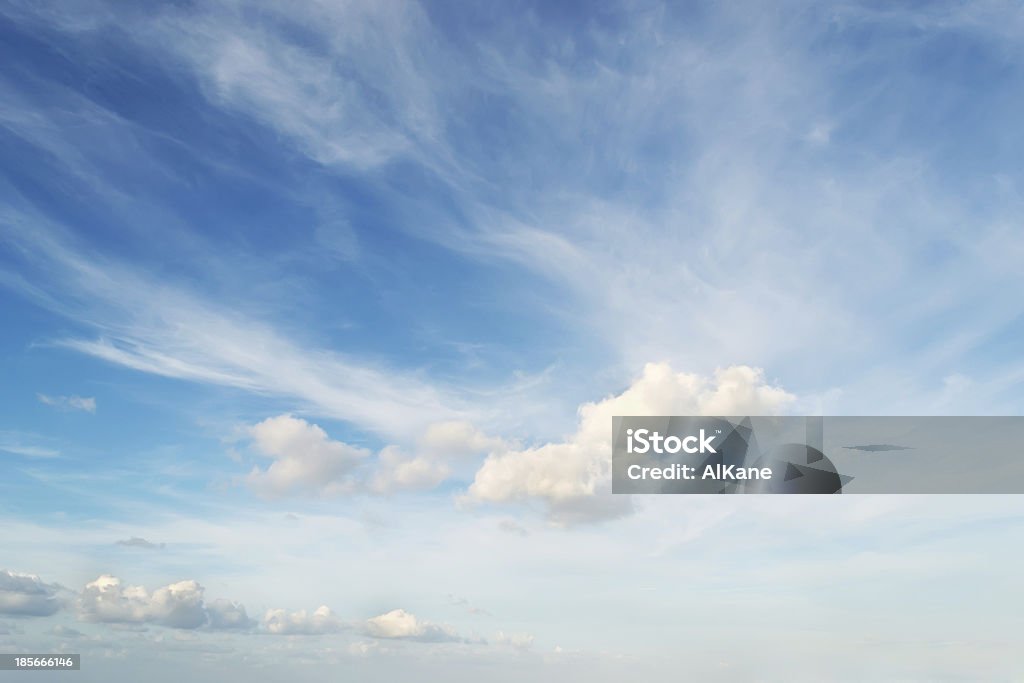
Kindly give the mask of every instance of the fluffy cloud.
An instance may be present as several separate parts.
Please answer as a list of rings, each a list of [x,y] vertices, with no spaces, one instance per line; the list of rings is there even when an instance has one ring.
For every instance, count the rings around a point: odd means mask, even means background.
[[[7,570],[0,570],[0,614],[23,616],[49,616],[60,610],[61,602],[58,596],[59,586],[44,583],[38,576],[18,573]]]
[[[249,617],[244,606],[239,603],[222,599],[218,599],[206,604],[208,623],[211,629],[224,630],[246,629],[254,625],[254,621]]]
[[[371,483],[371,489],[379,493],[386,493],[398,490],[419,490],[432,488],[451,477],[460,460],[502,450],[507,446],[502,439],[488,436],[466,421],[446,421],[431,424],[417,442],[415,454],[409,454],[394,446],[389,446],[381,451],[377,469]]]
[[[276,635],[318,635],[338,632],[344,628],[344,625],[327,606],[321,606],[312,613],[302,610],[294,612],[289,612],[283,609],[276,609],[268,610],[263,619],[263,628],[269,633]]]
[[[446,461],[428,455],[411,455],[396,446],[389,446],[381,450],[378,460],[378,466],[369,487],[377,493],[388,493],[400,490],[422,490],[435,487],[451,475],[451,467]]]
[[[367,634],[373,637],[385,639],[404,639],[428,642],[437,642],[456,641],[461,640],[450,626],[435,624],[419,620],[416,616],[401,609],[397,609],[365,621],[364,629]]]
[[[266,419],[250,429],[255,449],[274,460],[265,471],[257,467],[246,477],[249,485],[259,493],[272,497],[307,492],[327,495],[352,491],[357,485],[353,477],[354,470],[370,454],[367,450],[330,439],[321,427],[290,415],[283,415]]]
[[[207,620],[203,599],[203,588],[194,580],[180,581],[158,589],[151,594],[143,587],[123,585],[118,577],[104,575],[86,585],[79,599],[79,610],[82,618],[90,621],[120,623],[141,623],[150,622],[176,628],[192,629],[205,625]]]
[[[68,396],[51,396],[41,393],[36,396],[44,404],[64,410],[77,410],[92,413],[96,413],[96,400],[92,397],[81,397],[76,395]]]
[[[208,605],[204,603],[204,588],[194,580],[179,581],[157,589],[150,593],[144,587],[125,585],[119,578],[109,575],[104,575],[86,585],[79,597],[78,606],[81,618],[88,621],[118,624],[136,624],[151,623],[179,629],[194,629],[207,626],[213,629],[234,629],[250,627],[251,622],[242,605],[222,600],[218,600]]]
[[[264,420],[249,429],[255,450],[274,461],[266,469],[254,468],[245,480],[258,493],[270,497],[309,493],[326,496],[362,492],[385,494],[397,491],[422,490],[433,488],[450,477],[472,457],[500,451],[506,447],[503,439],[487,436],[466,421],[447,421],[430,424],[409,450],[392,444],[381,449],[374,463],[370,451],[330,438],[322,427],[290,415],[282,415]],[[464,472],[468,477],[473,469]]]
[[[424,452],[437,456],[448,457],[462,457],[500,450],[504,448],[506,444],[502,439],[488,436],[466,421],[444,421],[429,425],[419,442],[420,449]]]
[[[612,496],[610,492],[612,416],[619,415],[754,415],[776,414],[785,409],[796,397],[779,388],[768,385],[761,370],[744,366],[735,366],[718,370],[711,378],[673,371],[668,364],[651,364],[645,366],[642,376],[625,392],[599,402],[583,404],[578,411],[579,419],[577,431],[567,440],[523,449],[491,454],[477,473],[466,498],[471,501],[504,502],[534,500],[542,501],[551,520],[564,524],[598,520],[624,515],[632,509],[629,496]]]

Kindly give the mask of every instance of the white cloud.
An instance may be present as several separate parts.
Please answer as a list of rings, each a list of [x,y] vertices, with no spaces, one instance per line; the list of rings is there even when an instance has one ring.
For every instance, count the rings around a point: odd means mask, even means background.
[[[318,635],[335,633],[343,629],[344,625],[327,606],[321,606],[310,614],[305,610],[290,612],[284,609],[272,609],[267,611],[262,621],[263,628],[266,632],[276,635]]]
[[[250,431],[256,450],[273,459],[273,463],[265,470],[254,468],[247,478],[248,484],[256,491],[269,496],[278,496],[306,492],[328,495],[354,491],[358,485],[352,476],[357,466],[369,455],[369,451],[330,439],[321,427],[290,415],[283,415],[267,419],[253,426]]]
[[[795,400],[794,396],[779,388],[768,385],[761,370],[741,365],[718,370],[711,378],[674,371],[666,364],[651,363],[645,366],[642,376],[622,393],[599,402],[583,404],[579,409],[579,422],[575,434],[563,441],[490,455],[477,473],[466,498],[471,501],[505,502],[529,500],[543,500],[549,517],[559,523],[584,522],[623,515],[631,510],[629,496],[612,496],[610,490],[612,417],[616,415],[747,415],[778,414]]]
[[[0,451],[22,456],[33,458],[51,458],[60,456],[60,451],[50,448],[12,443],[0,442]]]
[[[95,398],[91,397],[81,397],[76,395],[68,396],[51,396],[40,393],[36,395],[42,403],[50,406],[65,410],[77,410],[95,414],[97,406]]]
[[[419,620],[416,616],[401,609],[397,609],[367,620],[364,625],[364,631],[370,636],[383,639],[404,639],[428,642],[435,642],[456,641],[460,639],[456,632],[449,626],[436,624]]]
[[[248,615],[244,606],[239,603],[221,599],[217,599],[206,604],[206,611],[210,628],[220,630],[248,629],[255,623]]]
[[[18,245],[25,267],[37,271],[40,284],[30,284],[22,276],[3,277],[9,273],[0,268],[0,284],[8,285],[50,310],[78,321],[98,333],[95,338],[80,337],[58,340],[56,344],[139,371],[203,383],[234,387],[264,395],[290,398],[322,415],[342,419],[379,434],[412,438],[434,422],[473,415],[450,391],[427,382],[418,373],[375,366],[330,350],[304,347],[261,318],[246,317],[240,310],[218,305],[172,282],[160,281],[121,262],[76,252],[59,237],[64,231],[40,216],[7,209],[3,216],[9,229],[4,236]]]
[[[534,635],[526,633],[506,633],[500,630],[495,637],[496,643],[518,650],[523,651],[529,650],[532,646],[534,641]]]
[[[436,455],[447,457],[465,457],[502,449],[506,446],[505,442],[500,438],[488,436],[467,421],[461,420],[453,420],[430,424],[419,441],[420,449],[425,452]]]
[[[151,593],[141,586],[124,585],[117,576],[103,575],[86,585],[78,599],[79,614],[83,620],[95,622],[117,624],[138,624],[151,623],[178,629],[194,629],[206,626],[213,628],[239,628],[249,624],[243,606],[218,600],[209,607],[204,603],[204,588],[194,580],[179,581],[157,589]]]
[[[23,616],[48,616],[57,612],[61,607],[61,602],[58,596],[59,586],[45,583],[36,575],[18,573],[7,570],[0,570],[0,614]]]
[[[424,433],[417,441],[415,454],[410,454],[395,446],[390,446],[380,451],[378,465],[371,484],[372,490],[382,493],[404,490],[420,490],[433,488],[450,477],[459,463],[472,457],[506,449],[506,442],[500,438],[488,436],[467,421],[445,421],[429,425]]]
[[[505,448],[505,441],[485,434],[465,421],[446,421],[431,424],[417,440],[412,452],[396,445],[384,446],[373,459],[369,450],[331,439],[322,427],[291,415],[281,415],[264,420],[248,429],[255,450],[274,461],[265,469],[256,466],[246,478],[247,484],[258,493],[271,497],[309,493],[326,496],[368,492],[383,494],[402,491],[431,489],[451,477],[462,463],[472,465],[470,458]]]
[[[371,489],[379,493],[386,493],[402,490],[421,490],[435,487],[450,476],[451,469],[448,463],[430,455],[409,455],[396,446],[388,446],[379,453],[377,469],[371,482]]]

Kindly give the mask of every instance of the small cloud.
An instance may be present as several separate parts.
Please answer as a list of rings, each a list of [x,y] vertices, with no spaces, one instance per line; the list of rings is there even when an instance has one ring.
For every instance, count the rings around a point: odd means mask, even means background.
[[[364,629],[367,635],[381,639],[402,639],[426,642],[444,642],[459,641],[460,639],[453,629],[446,625],[436,624],[420,620],[416,616],[401,609],[397,609],[365,621]]]
[[[824,145],[830,142],[833,126],[826,123],[819,123],[814,125],[808,133],[806,137],[809,142],[819,145]]]
[[[165,543],[154,543],[140,537],[132,537],[128,539],[116,541],[116,545],[128,547],[134,547],[157,550],[165,548]]]
[[[465,608],[467,613],[477,616],[493,616],[488,610],[472,605],[470,601],[466,598],[454,595],[455,594],[448,594],[449,603],[456,606]]]
[[[96,401],[94,397],[83,397],[75,395],[67,396],[51,396],[40,393],[36,395],[40,401],[45,404],[63,410],[75,410],[82,411],[94,414],[97,408]]]
[[[263,627],[267,633],[278,635],[319,635],[340,632],[345,626],[327,606],[322,606],[310,613],[304,610],[289,612],[283,609],[276,609],[268,610],[263,619]]]
[[[42,447],[12,443],[0,442],[0,451],[22,456],[33,458],[52,458],[60,456],[60,452],[54,449]]]
[[[499,631],[496,636],[495,641],[497,644],[512,648],[521,651],[529,650],[532,646],[534,641],[534,635],[525,633],[507,633]]]
[[[880,452],[891,451],[912,450],[914,448],[888,444],[871,444],[873,445],[850,446],[845,446],[842,448],[849,450],[853,450],[869,452]]]

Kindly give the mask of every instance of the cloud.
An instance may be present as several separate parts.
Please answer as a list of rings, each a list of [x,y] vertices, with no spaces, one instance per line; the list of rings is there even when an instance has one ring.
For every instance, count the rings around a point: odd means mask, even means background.
[[[564,524],[594,521],[620,516],[631,512],[630,496],[612,496],[610,490],[612,417],[618,415],[776,415],[794,402],[794,396],[765,382],[763,371],[745,366],[734,366],[718,370],[710,377],[673,371],[669,364],[646,364],[641,376],[625,392],[598,402],[581,405],[576,433],[566,440],[490,455],[477,472],[465,500],[502,503],[535,500],[543,502],[550,520]]]
[[[97,408],[96,399],[92,397],[81,397],[76,395],[68,396],[51,396],[40,393],[36,396],[44,404],[64,410],[76,410],[95,414]]]
[[[266,419],[248,429],[255,450],[273,461],[266,468],[254,467],[244,480],[255,492],[268,497],[279,497],[304,493],[327,496],[370,492],[380,494],[431,489],[448,479],[461,467],[472,466],[472,457],[504,449],[507,443],[502,439],[488,436],[465,421],[445,421],[429,425],[410,450],[392,444],[382,448],[373,459],[372,451],[330,438],[324,429],[303,419],[286,414]]]
[[[430,455],[409,455],[397,446],[388,446],[381,450],[378,459],[378,467],[370,485],[372,490],[379,493],[388,493],[401,490],[421,490],[435,487],[450,476],[451,468],[447,463]]]
[[[145,373],[242,389],[264,395],[290,398],[322,415],[342,419],[379,434],[412,438],[434,422],[473,415],[449,390],[431,384],[416,373],[380,367],[332,351],[300,345],[262,318],[247,317],[236,307],[221,306],[174,282],[154,280],[149,274],[118,261],[95,255],[82,255],[69,246],[64,229],[38,215],[6,209],[4,237],[17,246],[24,270],[35,272],[39,281],[30,285],[23,276],[10,276],[6,268],[0,268],[0,283],[16,289],[39,304],[94,331],[97,335],[59,339],[52,343]]]
[[[117,576],[103,575],[85,586],[78,599],[79,616],[86,621],[122,625],[155,624],[178,629],[197,629],[203,627],[214,629],[236,629],[249,627],[251,623],[242,605],[222,600],[218,600],[208,605],[204,603],[204,588],[194,580],[179,581],[157,589],[150,593],[144,587],[125,585]]]
[[[194,629],[205,625],[207,620],[203,602],[203,588],[194,580],[180,581],[158,589],[151,594],[143,587],[123,585],[119,578],[109,575],[104,575],[86,585],[79,598],[78,606],[81,617],[88,621],[114,623],[154,623],[175,628]]]
[[[283,415],[263,420],[250,429],[254,446],[260,453],[273,459],[272,464],[264,470],[255,467],[245,480],[257,492],[273,497],[306,492],[327,495],[352,492],[359,485],[352,476],[358,465],[370,455],[369,451],[330,439],[321,427],[290,415]]]
[[[61,452],[55,449],[26,445],[22,445],[17,443],[0,443],[0,451],[6,452],[32,458],[47,458],[58,457]]]
[[[0,614],[16,616],[49,616],[61,609],[62,603],[58,596],[60,586],[45,583],[36,575],[18,573],[7,570],[0,570]]]
[[[525,633],[506,633],[500,630],[494,639],[497,644],[506,646],[521,651],[529,650],[532,646],[534,641],[534,635]]]
[[[310,613],[304,610],[289,612],[284,609],[272,609],[267,611],[264,616],[262,622],[263,629],[270,634],[279,635],[319,635],[339,632],[345,628],[344,624],[339,620],[327,606],[322,606]]]
[[[419,440],[419,446],[422,451],[431,454],[448,457],[465,457],[502,449],[507,445],[501,438],[488,436],[469,422],[462,420],[454,420],[435,423],[428,426],[424,434]]]
[[[383,639],[402,639],[429,642],[444,642],[461,640],[455,631],[449,626],[436,624],[419,620],[416,616],[401,609],[397,609],[367,620],[364,625],[365,633],[370,636]]]
[[[209,628],[220,630],[229,630],[248,629],[255,625],[255,621],[249,617],[244,606],[239,603],[222,599],[218,599],[206,604],[206,608]]]
[[[133,547],[156,550],[165,548],[166,543],[154,543],[140,537],[130,537],[132,538],[117,541],[116,545],[128,547]]]
[[[421,490],[435,487],[452,476],[460,462],[464,462],[473,457],[506,449],[506,443],[503,439],[487,435],[468,422],[461,421],[445,421],[429,425],[424,433],[417,441],[415,453],[411,454],[395,446],[387,447],[380,452],[376,471],[370,485],[372,490],[379,493],[388,493],[401,490]]]

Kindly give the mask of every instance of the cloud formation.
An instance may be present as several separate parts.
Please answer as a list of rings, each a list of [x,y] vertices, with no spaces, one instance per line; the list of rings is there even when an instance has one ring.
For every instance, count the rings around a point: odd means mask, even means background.
[[[459,464],[475,456],[503,450],[508,446],[503,439],[487,435],[467,421],[445,421],[429,425],[417,442],[414,453],[410,454],[395,446],[389,446],[380,452],[376,471],[370,484],[372,490],[379,493],[387,493],[403,490],[420,490],[433,488],[453,475]]]
[[[78,606],[81,617],[87,621],[110,623],[154,623],[175,628],[192,629],[204,626],[207,620],[203,599],[204,589],[194,580],[179,581],[149,593],[144,587],[124,585],[119,578],[109,575],[103,575],[86,585],[79,598]]]
[[[254,468],[247,478],[247,483],[259,493],[272,497],[309,492],[326,495],[352,492],[358,485],[352,476],[357,466],[370,455],[369,451],[330,439],[321,427],[290,415],[280,415],[263,421],[252,427],[250,431],[256,450],[274,460],[266,469]]]
[[[113,624],[153,624],[180,629],[197,629],[203,627],[214,629],[233,629],[248,628],[252,623],[242,605],[219,599],[209,604],[204,603],[204,588],[194,580],[179,581],[157,589],[151,593],[141,586],[124,585],[118,577],[104,574],[86,585],[79,596],[77,605],[80,618],[86,621]]]
[[[410,448],[389,444],[374,455],[370,450],[330,438],[322,427],[291,415],[286,414],[266,419],[248,429],[254,450],[273,461],[265,468],[255,466],[244,480],[257,493],[272,498],[301,494],[332,496],[359,493],[389,494],[400,491],[416,491],[434,488],[460,470],[472,466],[474,457],[503,450],[507,445],[503,439],[488,436],[467,421],[446,421],[431,424]]]
[[[16,616],[48,616],[57,612],[61,607],[61,602],[58,596],[60,586],[45,583],[37,575],[18,573],[8,570],[0,570],[0,614]]]
[[[36,395],[40,401],[45,404],[63,410],[76,410],[91,413],[95,413],[97,408],[96,399],[92,397],[81,397],[76,395],[66,396],[51,396],[40,393]]]
[[[367,620],[364,625],[365,633],[370,636],[382,639],[401,639],[428,642],[445,642],[461,640],[454,629],[446,625],[436,624],[420,620],[414,615],[402,609],[397,609]]]
[[[641,376],[624,392],[601,401],[581,405],[576,433],[565,440],[488,456],[468,490],[467,501],[505,503],[519,501],[542,501],[549,519],[560,524],[595,521],[625,515],[632,509],[629,496],[611,496],[611,439],[612,417],[616,415],[776,415],[791,405],[795,397],[782,389],[766,383],[763,371],[745,366],[733,366],[716,371],[713,377],[676,372],[667,364],[646,364]]]
[[[262,627],[268,633],[275,635],[319,635],[336,633],[344,629],[345,625],[341,622],[327,606],[322,606],[310,613],[304,610],[290,612],[284,609],[271,609],[266,612],[262,621]]]

